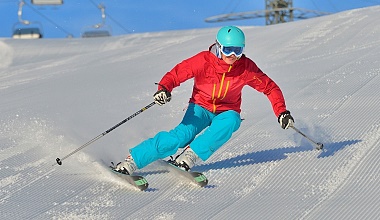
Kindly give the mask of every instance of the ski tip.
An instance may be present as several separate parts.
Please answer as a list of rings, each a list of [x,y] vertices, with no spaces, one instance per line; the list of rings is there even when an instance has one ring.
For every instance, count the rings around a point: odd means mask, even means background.
[[[198,186],[203,187],[207,186],[208,184],[208,180],[206,176],[202,173],[198,172],[191,172],[189,173],[193,176],[194,180],[194,181]]]
[[[115,174],[122,179],[126,180],[126,182],[127,182],[141,191],[145,191],[149,186],[148,182],[145,178],[145,177],[137,175],[131,175],[124,173],[120,172],[116,170],[111,166],[110,165],[110,170]]]
[[[131,179],[132,177],[135,186],[141,191],[145,191],[149,186],[149,184],[147,180],[142,176],[130,176]]]

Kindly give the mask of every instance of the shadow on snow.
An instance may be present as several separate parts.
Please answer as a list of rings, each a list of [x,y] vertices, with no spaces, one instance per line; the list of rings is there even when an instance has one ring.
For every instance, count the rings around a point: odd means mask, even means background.
[[[209,170],[214,170],[249,165],[268,162],[282,160],[287,158],[287,154],[293,153],[297,153],[311,151],[315,151],[315,149],[310,147],[299,146],[297,147],[291,147],[274,149],[256,152],[249,153],[231,158],[211,163],[196,166],[194,170],[201,172]],[[361,140],[351,140],[345,141],[332,143],[328,144],[324,144],[324,148],[318,156],[317,158],[323,158],[327,157],[332,156],[338,151],[344,148],[357,143]]]

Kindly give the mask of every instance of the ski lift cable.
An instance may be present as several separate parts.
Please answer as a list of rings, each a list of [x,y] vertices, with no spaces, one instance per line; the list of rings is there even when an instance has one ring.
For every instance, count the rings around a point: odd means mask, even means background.
[[[231,12],[232,10],[232,12],[236,10],[236,9],[239,5],[241,2],[242,1],[238,1],[236,2],[234,8],[233,6]]]
[[[13,3],[16,1],[14,0],[4,0],[0,1],[0,3]]]
[[[335,5],[330,1],[332,0],[328,0],[328,1],[331,5],[335,11],[336,12],[338,12],[339,11]]]
[[[132,31],[131,31],[126,28],[119,22],[110,15],[109,13],[105,12],[103,13],[118,26],[122,29],[127,33],[132,33]],[[95,6],[95,7],[99,9],[99,5],[98,5],[92,0],[89,1]],[[102,3],[101,5],[104,7],[104,6]]]
[[[312,0],[311,1],[311,2],[315,9],[321,11],[321,10],[316,3]]]
[[[227,4],[226,5],[222,12],[222,14],[230,13],[226,10],[229,10],[230,7],[228,6],[230,5],[232,1],[235,1],[233,0],[229,0],[231,1]]]
[[[240,1],[229,0],[231,1],[227,4],[226,5],[226,6],[222,12],[223,14],[228,13],[233,13],[240,4],[242,2]]]
[[[36,13],[42,17],[55,26],[60,30],[68,35],[72,36],[72,34],[64,29],[64,28],[59,25],[53,21],[53,20],[49,18],[45,15],[40,12],[33,7],[26,3],[23,3],[31,9]]]
[[[126,28],[116,20],[113,18],[107,13],[105,13],[109,19],[111,19],[113,22],[127,33],[132,33],[132,31],[131,31]]]

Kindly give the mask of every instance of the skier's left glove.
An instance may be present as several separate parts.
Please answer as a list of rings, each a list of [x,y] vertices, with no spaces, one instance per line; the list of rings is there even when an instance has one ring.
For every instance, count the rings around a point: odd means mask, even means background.
[[[171,93],[165,89],[160,89],[162,90],[159,90],[153,95],[155,103],[161,106],[162,105],[168,103],[166,102],[170,102],[171,98]]]
[[[288,128],[293,126],[294,124],[294,120],[290,113],[290,111],[285,111],[281,113],[278,117],[278,121],[283,129],[288,129]]]

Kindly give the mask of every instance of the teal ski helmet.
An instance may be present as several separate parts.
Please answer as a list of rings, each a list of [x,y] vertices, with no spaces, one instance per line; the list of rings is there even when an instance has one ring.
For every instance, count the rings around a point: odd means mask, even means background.
[[[216,39],[219,44],[225,47],[233,46],[236,47],[245,47],[245,36],[242,30],[239,28],[235,26],[225,26],[220,29],[217,34]]]

